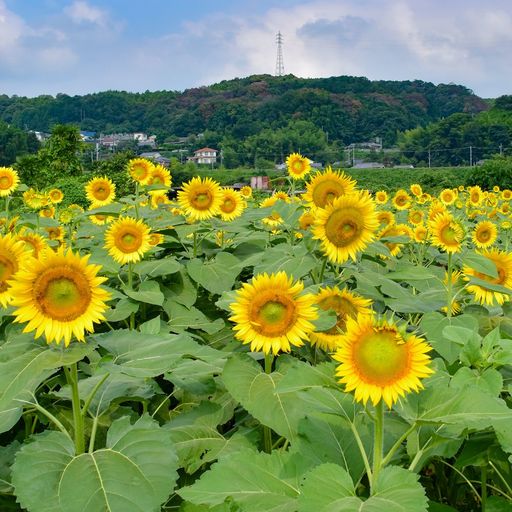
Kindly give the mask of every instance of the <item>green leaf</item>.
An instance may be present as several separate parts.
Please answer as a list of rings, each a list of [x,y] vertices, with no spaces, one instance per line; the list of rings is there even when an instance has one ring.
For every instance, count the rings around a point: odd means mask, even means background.
[[[133,266],[134,272],[140,275],[153,277],[164,276],[178,272],[181,267],[180,263],[173,257],[168,257],[155,260],[143,261],[139,262]]]
[[[327,310],[321,309],[317,309],[318,318],[312,322],[314,324],[316,332],[320,331],[327,331],[336,325],[337,321],[337,315],[335,311],[331,309]]]
[[[121,299],[116,305],[115,307],[107,311],[105,315],[107,322],[116,322],[124,320],[129,317],[132,313],[136,313],[139,308],[139,303],[133,301],[129,299]]]
[[[242,450],[220,460],[196,482],[191,486],[180,489],[176,492],[184,499],[196,504],[218,505],[231,497],[234,501],[242,506],[245,512],[292,512],[296,510],[296,499],[299,494],[299,477],[295,462],[289,454],[274,451],[271,455],[247,450]]]
[[[189,329],[201,329],[209,334],[213,334],[222,330],[225,325],[223,318],[216,318],[215,320],[211,320],[198,309],[193,306],[187,307],[177,302],[169,300],[165,303],[164,308],[169,318],[168,324],[173,332],[180,332]]]
[[[24,405],[22,401],[33,401],[32,395],[41,382],[53,374],[56,370],[64,365],[68,365],[81,360],[95,349],[94,345],[89,343],[73,343],[65,350],[62,346],[48,345],[39,341],[34,341],[32,334],[24,334],[10,336],[0,347],[0,432],[4,432],[13,427],[21,416]]]
[[[305,244],[293,246],[285,243],[273,247],[265,251],[261,263],[254,267],[254,275],[265,272],[270,274],[282,271],[295,279],[299,279],[309,273],[318,263],[316,259],[310,254]]]
[[[508,499],[498,496],[489,496],[486,505],[486,512],[510,512],[512,504],[512,500]]]
[[[497,268],[494,262],[488,258],[481,254],[475,251],[465,253],[463,260],[463,265],[468,266],[475,270],[479,273],[484,274],[494,279],[498,277]]]
[[[142,417],[133,426],[126,416],[114,422],[109,429],[106,448],[90,453],[75,456],[73,442],[62,432],[48,432],[34,437],[32,442],[24,446],[20,451],[13,466],[13,482],[18,499],[22,506],[33,512],[97,512],[102,509],[114,512],[157,510],[173,490],[177,477],[177,458],[169,434],[147,417]]]
[[[150,280],[144,281],[140,284],[138,291],[129,290],[125,288],[124,291],[129,297],[139,302],[162,306],[164,302],[165,298],[163,294],[160,289],[158,282]]]
[[[214,259],[206,262],[199,259],[194,259],[189,262],[187,266],[187,270],[191,278],[207,290],[215,294],[221,294],[225,291],[231,289],[236,279],[242,268],[239,259],[229,253],[221,252],[216,255]]]
[[[166,297],[166,301],[171,300],[179,303],[189,308],[196,302],[197,296],[197,291],[195,286],[186,271],[183,269],[173,276],[173,279],[171,283],[167,285],[165,293]]]
[[[427,512],[427,501],[423,487],[418,482],[418,476],[402,468],[392,466],[383,469],[377,477],[371,497],[365,501],[356,496],[353,483],[347,472],[342,468],[333,464],[323,464],[310,471],[305,477],[298,501],[299,505],[299,512],[354,512]]]
[[[503,386],[503,378],[500,372],[493,368],[486,369],[481,372],[466,367],[462,367],[456,372],[452,379],[451,385],[460,389],[465,389],[469,386],[475,386],[495,397],[498,397],[502,390]]]

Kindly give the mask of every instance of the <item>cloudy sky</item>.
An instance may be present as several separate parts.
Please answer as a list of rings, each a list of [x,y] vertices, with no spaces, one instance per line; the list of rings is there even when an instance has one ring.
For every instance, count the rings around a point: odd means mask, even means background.
[[[82,94],[110,89],[133,91],[179,90],[252,74],[274,73],[276,60],[275,36],[278,30],[284,35],[284,71],[302,77],[323,77],[339,75],[352,75],[385,80],[422,80],[437,83],[455,83],[465,85],[482,97],[496,97],[503,94],[512,94],[512,0],[311,0],[0,0],[0,94],[33,96],[59,93]]]

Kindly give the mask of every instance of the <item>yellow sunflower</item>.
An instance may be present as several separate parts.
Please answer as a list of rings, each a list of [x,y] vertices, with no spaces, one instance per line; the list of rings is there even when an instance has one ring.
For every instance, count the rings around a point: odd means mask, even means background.
[[[286,164],[289,176],[293,179],[297,180],[302,179],[309,173],[311,169],[310,160],[297,153],[293,153],[286,158]]]
[[[395,223],[395,215],[391,212],[386,210],[382,210],[377,212],[377,219],[379,223],[379,227],[384,228],[385,228]]]
[[[336,172],[332,171],[329,166],[323,173],[317,173],[306,186],[307,190],[303,197],[310,207],[324,208],[331,203],[337,198],[341,196],[346,195],[354,191],[356,182],[344,173]]]
[[[164,242],[164,235],[160,233],[150,233],[149,240],[149,244],[152,246],[156,246]]]
[[[395,194],[392,199],[392,203],[394,207],[398,210],[405,210],[410,208],[412,200],[411,196],[403,189],[399,189]]]
[[[38,258],[42,252],[48,248],[48,245],[44,237],[36,233],[32,232],[22,229],[16,236],[16,240],[23,242],[25,246],[25,249],[31,253],[33,257]]]
[[[28,322],[23,332],[36,331],[35,338],[39,337],[44,333],[47,343],[54,341],[58,344],[63,340],[67,348],[73,335],[80,341],[85,341],[84,336],[85,331],[94,332],[93,323],[98,323],[105,319],[103,314],[109,307],[104,303],[110,299],[110,294],[99,286],[107,279],[97,275],[102,266],[87,263],[90,255],[82,257],[77,253],[61,248],[55,253],[49,249],[38,259],[31,257],[18,273],[11,287],[13,296],[12,305],[17,308],[14,312],[15,322],[23,323]]]
[[[60,226],[53,226],[51,227],[46,227],[45,230],[47,234],[49,240],[63,242],[65,233],[63,228]]]
[[[154,164],[148,160],[143,158],[136,158],[130,160],[127,166],[128,172],[131,178],[136,182],[142,185],[146,185],[150,179]]]
[[[497,226],[493,222],[489,221],[480,221],[475,227],[472,233],[472,240],[476,247],[480,249],[485,249],[490,247],[496,242],[498,233]]]
[[[419,224],[414,228],[413,233],[413,237],[416,242],[420,243],[424,243],[427,241],[429,233],[427,227],[423,224]]]
[[[418,198],[419,198],[423,193],[421,185],[417,184],[411,184],[410,186],[410,190],[412,194]]]
[[[161,165],[154,165],[151,171],[150,177],[146,185],[157,185],[163,189],[168,189],[171,185],[172,180],[171,175],[168,169]],[[155,190],[150,192],[150,194],[157,193],[161,191]]]
[[[40,217],[49,218],[54,218],[55,212],[55,207],[53,206],[50,206],[43,208],[39,211],[39,215]]]
[[[152,193],[151,191],[151,200],[150,204],[152,209],[156,209],[161,205],[167,205],[171,203],[166,193],[164,192],[153,191]]]
[[[508,201],[508,200],[512,199],[512,191],[509,189],[503,189],[501,193],[501,198]]]
[[[252,188],[249,186],[243,186],[240,190],[240,194],[246,199],[248,199],[252,197]]]
[[[236,301],[230,304],[230,308],[233,314],[230,318],[234,323],[235,337],[245,344],[250,344],[251,351],[262,351],[266,354],[270,353],[277,354],[281,351],[289,352],[292,346],[301,346],[315,326],[310,322],[318,317],[314,304],[314,296],[310,294],[301,294],[303,287],[303,283],[299,281],[293,283],[291,278],[282,271],[275,274],[258,274],[253,278],[251,283],[244,283],[241,289],[237,291]]]
[[[370,242],[374,239],[375,233],[379,226],[374,203],[368,191],[359,191],[351,194],[338,197],[324,209],[318,209],[317,216],[313,230],[314,238],[321,240],[321,248],[328,258],[335,263],[342,263],[351,258],[355,260],[358,253],[364,250]]]
[[[139,261],[150,248],[150,229],[142,220],[138,220],[128,217],[121,217],[111,224],[105,233],[105,247],[112,258],[120,264],[135,263]]]
[[[97,207],[108,205],[114,201],[115,197],[115,185],[108,177],[95,177],[88,182],[85,188],[87,199]]]
[[[429,221],[433,220],[438,214],[443,213],[447,213],[447,210],[445,205],[441,202],[437,200],[436,200],[431,203],[428,214],[428,217]]]
[[[220,216],[221,216],[222,220],[229,222],[242,215],[245,208],[245,202],[240,193],[231,188],[225,188],[221,190]]]
[[[299,218],[299,225],[300,229],[305,230],[309,229],[314,223],[316,218],[315,215],[312,210],[306,210]]]
[[[347,318],[357,318],[358,314],[365,316],[371,314],[371,300],[362,298],[362,297],[346,289],[341,290],[337,287],[327,287],[319,291],[315,296],[315,302],[318,307],[324,310],[334,310],[338,321],[329,331],[315,332],[310,332],[310,341],[312,345],[316,345],[320,348],[326,351],[333,351],[337,348],[343,332],[345,332]]]
[[[354,391],[355,400],[366,404],[369,399],[376,406],[382,399],[389,408],[408,392],[417,391],[423,388],[422,379],[432,374],[433,370],[429,367],[430,359],[428,352],[432,349],[424,340],[399,328],[395,325],[384,320],[378,320],[372,316],[354,318],[347,318],[346,334],[342,335],[338,349],[333,358],[340,363],[336,370],[336,374],[340,379],[340,383],[344,384],[346,392]]]
[[[109,223],[113,222],[114,218],[113,216],[100,214],[92,214],[88,216],[92,223],[96,225],[105,225]]]
[[[220,213],[221,195],[221,189],[218,183],[210,178],[203,178],[195,177],[190,181],[182,185],[182,190],[178,192],[178,201],[179,205],[189,218],[194,221],[208,219]]]
[[[10,167],[0,167],[0,197],[8,196],[14,192],[18,186],[20,181],[17,171]]]
[[[48,199],[46,195],[39,192],[31,188],[23,192],[23,199],[26,205],[31,208],[37,210],[44,207],[48,205]]]
[[[446,188],[447,189],[443,189],[439,195],[439,198],[442,203],[447,206],[454,204],[457,199],[458,195],[458,190],[454,189]]]
[[[509,289],[512,294],[512,254],[496,249],[489,250],[483,250],[480,254],[495,264],[498,276],[495,278],[479,272],[469,266],[464,266],[463,270],[466,280],[470,280],[471,277],[475,277],[481,281],[485,281],[492,285],[499,285]],[[486,287],[484,283],[474,284],[469,283],[467,287],[468,292],[474,295],[476,301],[483,305],[485,304],[490,305],[502,304],[506,301],[510,300],[509,294],[503,293]]]
[[[379,236],[383,244],[387,247],[390,252],[392,256],[396,256],[402,251],[403,244],[395,241],[387,241],[386,238],[392,238],[400,236],[403,236],[403,233],[399,227],[395,224],[390,224],[379,233]]]
[[[8,306],[12,298],[12,288],[10,280],[14,278],[27,254],[24,243],[18,240],[10,234],[0,237],[0,305],[4,308]]]
[[[449,253],[461,252],[462,244],[464,238],[464,231],[458,221],[456,221],[452,215],[448,213],[442,213],[437,215],[434,219],[429,222],[429,232],[430,230],[432,244],[440,248]]]
[[[376,204],[383,205],[387,203],[389,198],[388,194],[385,190],[380,190],[375,193],[375,200]]]
[[[484,194],[480,187],[478,186],[473,186],[469,188],[467,192],[468,196],[468,201],[469,205],[474,206],[480,206],[484,198]]]
[[[59,189],[55,188],[56,189],[51,189],[48,193],[48,197],[51,203],[53,204],[57,204],[61,203],[64,197],[64,196],[63,192]]]
[[[413,209],[409,211],[408,216],[408,220],[411,224],[416,225],[418,225],[422,223],[424,218],[424,212],[420,210],[414,209]]]

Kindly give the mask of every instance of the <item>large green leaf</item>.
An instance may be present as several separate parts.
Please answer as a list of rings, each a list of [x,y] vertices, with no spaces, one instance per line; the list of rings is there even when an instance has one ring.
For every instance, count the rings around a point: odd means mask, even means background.
[[[141,302],[160,306],[163,305],[165,298],[157,281],[149,280],[141,283],[137,291],[126,289],[123,290],[129,297],[139,302]]]
[[[301,487],[301,494],[298,499],[299,505],[299,512],[398,512],[427,512],[427,501],[424,490],[417,480],[417,475],[402,468],[396,467],[388,467],[382,470],[377,477],[371,497],[365,501],[356,496],[353,482],[347,472],[341,467],[328,463],[316,467],[307,474]]]
[[[191,260],[187,266],[187,270],[191,278],[207,290],[215,294],[220,294],[227,290],[231,289],[237,276],[242,269],[240,262],[236,257],[229,253],[221,252],[216,255],[214,259],[206,262],[202,260],[198,259]]]
[[[202,330],[210,334],[213,334],[221,330],[225,324],[223,318],[216,318],[215,320],[211,320],[198,309],[193,306],[188,307],[183,305],[177,301],[171,300],[167,300],[165,303],[164,308],[169,318],[168,324],[173,332],[180,332],[189,329],[197,329]]]
[[[178,272],[180,270],[181,266],[175,258],[171,257],[167,257],[154,260],[142,261],[134,265],[133,269],[137,274],[151,276],[151,277],[164,276]]]
[[[156,512],[172,491],[177,478],[177,459],[172,442],[168,433],[147,417],[140,418],[133,426],[125,416],[114,422],[108,432],[106,448],[76,456],[71,439],[61,432],[48,432],[34,437],[33,441],[21,449],[13,466],[13,483],[19,502],[31,512],[97,512],[104,509],[113,512],[124,512],[128,510],[135,512]]]
[[[261,261],[254,269],[254,274],[266,272],[267,274],[283,271],[288,275],[293,277],[294,279],[298,279],[302,277],[312,270],[318,263],[316,259],[312,256],[305,245],[298,245],[294,246],[284,243],[271,248],[265,252]]]
[[[34,340],[31,334],[24,335],[11,335],[0,347],[0,432],[4,432],[12,428],[21,416],[23,407],[23,401],[32,401],[34,392],[41,383],[63,365],[68,365],[81,360],[94,350],[94,344],[73,343],[66,349],[62,346],[47,345],[42,342]]]
[[[223,503],[226,499],[231,498],[237,503],[241,505],[246,512],[292,512],[296,510],[296,498],[299,494],[299,483],[301,472],[297,465],[297,459],[286,453],[274,452],[270,455],[249,450],[242,450],[220,460],[194,484],[177,491],[181,497],[195,504],[217,505]]]

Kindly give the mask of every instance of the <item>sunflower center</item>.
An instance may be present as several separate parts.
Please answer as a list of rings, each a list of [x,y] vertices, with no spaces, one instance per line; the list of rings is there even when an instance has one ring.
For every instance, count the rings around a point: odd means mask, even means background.
[[[250,315],[253,328],[259,334],[271,337],[286,335],[295,321],[295,307],[292,301],[288,297],[269,291],[258,298],[256,298],[252,306]]]
[[[351,244],[353,240],[357,238],[361,229],[360,222],[360,214],[356,210],[350,209],[334,210],[325,224],[325,230],[326,236],[331,243],[338,247],[343,247]]]
[[[338,197],[345,194],[345,190],[343,186],[339,183],[331,181],[324,181],[316,185],[312,193],[313,202],[317,206],[323,208],[328,204]]]
[[[85,313],[91,301],[91,286],[85,275],[70,267],[50,268],[41,274],[34,283],[33,292],[34,299],[37,306],[42,313],[51,319],[66,322],[72,321],[79,317]]]
[[[102,185],[101,185],[94,189],[94,196],[98,199],[103,200],[108,198],[110,192],[109,188]]]
[[[480,198],[479,193],[472,193],[470,196],[470,201],[475,204],[477,204],[479,202]]]
[[[152,183],[153,184],[157,185],[162,184],[164,184],[162,177],[158,176],[153,176]]]
[[[18,267],[16,262],[4,256],[0,256],[0,293],[5,292],[9,287],[6,281],[17,271]]]
[[[221,208],[224,213],[230,213],[234,211],[236,207],[236,203],[230,198],[226,198],[222,204]]]
[[[486,242],[490,240],[491,236],[490,231],[486,229],[485,229],[477,232],[477,236],[476,237],[479,242]]]
[[[209,209],[212,203],[212,196],[209,191],[203,191],[195,194],[191,201],[194,207],[199,210],[205,210]]]
[[[138,250],[142,244],[142,238],[139,232],[133,231],[125,231],[121,233],[118,239],[118,244],[115,245],[119,250],[125,253],[130,253],[134,252]]]
[[[132,173],[135,178],[140,179],[145,178],[147,175],[147,170],[145,166],[139,165],[134,165],[132,169]]]
[[[442,241],[446,244],[457,244],[459,241],[459,235],[458,230],[457,230],[450,224],[443,227],[440,232]]]
[[[12,185],[12,178],[8,176],[5,175],[0,177],[0,189],[7,189],[11,187]]]
[[[374,329],[373,331],[362,337],[354,348],[353,352],[354,362],[357,367],[361,379],[368,383],[382,386],[394,383],[407,371],[409,364],[409,353],[407,344],[401,338],[396,331],[384,329]]]

